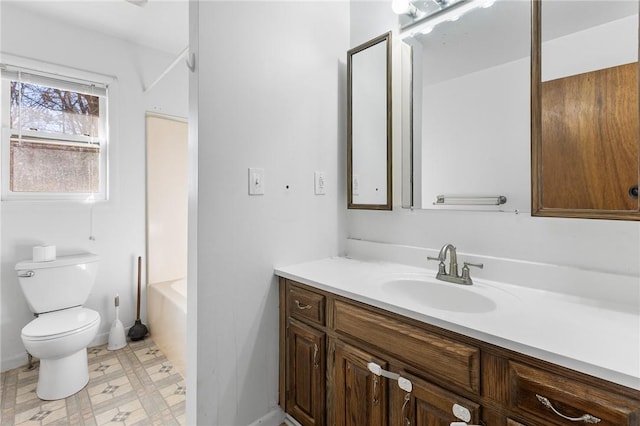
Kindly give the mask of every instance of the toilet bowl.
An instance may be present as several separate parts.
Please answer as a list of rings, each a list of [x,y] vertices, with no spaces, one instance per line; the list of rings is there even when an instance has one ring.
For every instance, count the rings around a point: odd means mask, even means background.
[[[87,383],[89,379],[87,355],[86,347],[96,336],[100,323],[100,316],[95,310],[79,307],[54,312],[42,314],[23,328],[21,335],[24,346],[31,355],[40,359],[39,377],[36,392],[39,398],[45,400],[54,400],[66,398],[82,389]]]
[[[36,392],[37,396],[44,400],[52,400],[63,399],[80,391],[89,381],[87,347],[96,336],[100,325],[100,314],[94,310],[82,307],[88,296],[95,280],[99,258],[96,254],[85,253],[77,255],[60,257],[56,260],[44,262],[24,261],[18,263],[15,267],[23,293],[31,310],[38,317],[23,327],[21,334],[22,341],[28,353],[40,359],[39,377]]]

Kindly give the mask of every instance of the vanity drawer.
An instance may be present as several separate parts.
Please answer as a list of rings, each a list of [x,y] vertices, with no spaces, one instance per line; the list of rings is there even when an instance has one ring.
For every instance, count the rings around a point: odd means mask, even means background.
[[[601,426],[631,426],[640,424],[640,401],[628,398],[616,392],[592,386],[563,377],[541,369],[511,361],[509,361],[510,407],[513,411],[529,417],[534,416],[549,425],[563,425],[592,423]],[[579,418],[585,416],[585,420],[577,420],[571,421],[562,417]]]
[[[336,300],[334,306],[334,324],[336,332],[364,341],[371,345],[375,346],[387,353],[424,371],[428,374],[472,392],[478,395],[480,388],[480,350],[476,347],[455,341],[427,331],[395,318],[391,315],[386,315],[338,300]]]
[[[287,289],[287,304],[289,311],[289,315],[297,319],[311,321],[320,325],[325,325],[325,296],[321,294],[311,291],[288,282]]]

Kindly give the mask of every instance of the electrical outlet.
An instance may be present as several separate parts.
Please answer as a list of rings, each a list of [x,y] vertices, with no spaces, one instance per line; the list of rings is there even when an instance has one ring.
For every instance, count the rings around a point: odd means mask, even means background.
[[[359,195],[359,176],[354,174],[352,180],[352,195]]]
[[[326,181],[325,174],[324,172],[316,171],[314,174],[314,187],[315,195],[322,195],[326,194]]]
[[[265,191],[265,176],[264,169],[260,168],[249,168],[248,176],[249,182],[249,195],[264,195]]]

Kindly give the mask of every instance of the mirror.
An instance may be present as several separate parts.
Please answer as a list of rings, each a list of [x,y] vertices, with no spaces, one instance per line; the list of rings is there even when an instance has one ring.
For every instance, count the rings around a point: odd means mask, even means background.
[[[392,210],[391,159],[391,33],[387,33],[348,51],[347,56],[347,116],[347,154],[348,209],[365,209]]]
[[[532,215],[548,216],[640,220],[638,199],[639,149],[638,72],[638,1],[595,1],[533,1],[532,38]]]
[[[531,7],[529,2],[500,0],[491,5],[481,2],[470,2],[447,13],[445,17],[425,21],[402,40],[412,46],[413,56],[413,119],[411,152],[412,202],[403,194],[403,206],[418,209],[488,210],[495,211],[530,211],[529,107],[530,103],[530,35]],[[506,204],[497,204],[498,196],[506,197]],[[468,3],[469,9],[461,16],[456,16]],[[438,198],[443,195],[445,203],[438,203]]]

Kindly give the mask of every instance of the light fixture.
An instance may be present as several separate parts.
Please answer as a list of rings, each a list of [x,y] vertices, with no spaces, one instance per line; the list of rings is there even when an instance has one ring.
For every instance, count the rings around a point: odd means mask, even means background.
[[[437,24],[448,21],[454,22],[471,10],[478,8],[487,8],[492,6],[497,0],[392,0],[392,9],[398,16],[400,31],[411,29],[409,36],[418,33],[425,34],[429,32],[419,28],[422,24],[427,25],[433,29]]]
[[[498,206],[507,203],[507,197],[502,195],[490,195],[486,196],[482,195],[481,196],[471,195],[437,195],[435,205],[489,205]]]
[[[392,11],[398,15],[407,15],[413,17],[417,16],[417,12],[418,10],[414,4],[409,0],[392,0]]]

